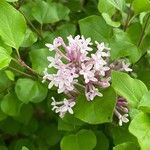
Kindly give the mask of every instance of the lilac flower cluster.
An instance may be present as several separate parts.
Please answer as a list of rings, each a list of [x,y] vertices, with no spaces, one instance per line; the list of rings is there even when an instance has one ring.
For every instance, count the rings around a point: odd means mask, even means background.
[[[77,88],[79,85],[85,89],[85,95],[88,101],[93,101],[96,96],[103,97],[102,93],[100,92],[100,88],[106,88],[110,86],[110,82],[111,78],[110,75],[112,69],[116,70],[125,71],[133,71],[129,67],[130,64],[125,62],[125,60],[120,60],[110,64],[110,49],[103,43],[99,43],[95,40],[95,45],[92,43],[90,38],[85,39],[85,37],[77,35],[74,39],[71,35],[67,37],[68,41],[67,45],[61,37],[59,37],[54,39],[53,44],[46,44],[50,51],[55,51],[55,57],[50,56],[47,58],[49,62],[49,66],[45,69],[44,74],[43,81],[48,80],[49,84],[48,88],[50,89],[54,86],[58,88],[58,93],[64,93],[67,95],[68,99],[65,98],[62,102],[56,102],[53,97],[52,107],[53,106],[52,110],[55,110],[56,113],[59,113],[60,117],[64,116],[66,112],[73,114],[72,108],[75,104],[75,96],[79,92]],[[55,74],[48,73],[48,68],[53,68],[57,70]]]

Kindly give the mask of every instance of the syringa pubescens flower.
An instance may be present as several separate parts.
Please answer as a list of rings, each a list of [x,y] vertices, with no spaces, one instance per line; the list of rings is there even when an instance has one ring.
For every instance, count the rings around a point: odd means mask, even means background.
[[[101,43],[95,41],[95,45],[92,43],[90,38],[86,38],[78,35],[74,37],[70,36],[67,37],[68,43],[65,43],[61,37],[54,38],[53,44],[46,44],[50,51],[55,51],[55,57],[49,56],[47,58],[49,62],[48,68],[45,69],[44,74],[43,81],[49,81],[49,88],[53,88],[51,87],[54,86],[58,88],[58,93],[63,93],[68,96],[68,100],[66,99],[62,102],[58,102],[58,103],[53,100],[52,104],[54,109],[57,114],[58,112],[62,118],[66,112],[72,113],[73,112],[72,108],[75,104],[75,95],[78,95],[78,91],[77,87],[81,85],[84,89],[86,97],[88,101],[92,101],[97,96],[103,96],[99,89],[106,88],[110,86],[111,74],[111,70],[132,71],[129,67],[130,64],[123,59],[110,63],[110,48],[106,46],[103,42]],[[52,67],[56,69],[56,73],[49,73],[47,69]],[[123,123],[126,116],[122,116]]]

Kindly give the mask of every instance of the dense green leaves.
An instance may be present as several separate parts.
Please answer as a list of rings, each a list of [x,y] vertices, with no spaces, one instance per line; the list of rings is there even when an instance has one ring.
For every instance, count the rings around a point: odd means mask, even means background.
[[[23,41],[26,28],[26,25],[24,17],[15,9],[12,6],[5,2],[5,0],[1,0],[0,3],[0,21],[0,35],[6,44],[16,49],[18,49],[22,42]]]
[[[110,14],[108,15],[111,16],[115,13],[115,9],[113,5],[108,1],[110,0],[99,0],[98,7],[99,12],[104,13]]]
[[[33,8],[32,10],[32,14],[35,19],[41,24],[46,23],[54,23],[59,21],[60,20],[68,19],[68,15],[69,13],[70,12],[68,8],[60,4],[52,3],[47,3],[44,1],[37,1],[37,2]]]
[[[141,113],[137,115],[131,122],[130,127],[129,125],[129,130],[132,134],[136,136],[139,142],[141,150],[149,150],[150,145],[149,141],[150,133],[150,116],[147,114]]]
[[[64,115],[66,116],[62,119],[59,119],[58,122],[58,130],[67,131],[73,131],[78,129],[85,124],[85,123],[80,120],[76,118],[72,115]]]
[[[104,42],[107,42],[111,36],[111,27],[106,24],[102,17],[94,15],[92,16],[90,16],[79,21],[79,23],[81,34],[82,34],[86,37],[92,37],[90,38],[94,41]]]
[[[1,57],[0,62],[0,69],[4,68],[8,66],[11,60],[11,55],[10,57],[11,51],[11,49],[6,49],[0,46],[0,59]]]
[[[103,132],[99,131],[98,130],[95,134],[97,139],[97,143],[95,148],[93,149],[96,150],[100,150],[98,149],[107,150],[109,149],[109,142],[107,138]]]
[[[139,150],[138,146],[135,144],[131,142],[126,142],[128,143],[123,143],[118,145],[113,148],[113,150]]]
[[[88,130],[81,130],[76,134],[74,134],[63,137],[63,138],[61,142],[61,150],[92,150],[96,145],[96,137],[92,131]]]
[[[108,25],[115,27],[119,27],[120,26],[120,22],[118,22],[112,21],[110,16],[106,13],[102,13],[102,15]]]
[[[147,88],[142,81],[139,81],[141,80],[131,78],[130,76],[125,73],[124,73],[113,71],[112,74],[112,85],[116,92],[121,96],[122,96],[127,99],[130,105],[134,107],[137,107],[143,95],[147,92],[148,92]]]
[[[27,147],[23,146],[21,150],[29,150]]]
[[[110,5],[111,4],[116,8],[121,11],[123,11],[125,7],[125,0],[116,0],[118,1],[114,0],[109,0]]]
[[[4,120],[7,116],[4,112],[2,112],[1,108],[0,111],[0,121]]]
[[[136,13],[144,12],[145,11],[149,11],[150,9],[150,1],[148,0],[141,0],[143,1],[139,0],[133,0],[133,4],[132,5],[135,12]]]
[[[128,130],[128,126],[126,125],[122,126],[118,126],[113,125],[109,126],[109,131],[111,138],[112,136],[113,142],[115,146],[120,145],[123,143],[126,143],[131,142],[136,144],[137,146],[138,144],[138,142],[135,136],[131,134]]]
[[[114,34],[111,40],[110,39],[111,55],[112,60],[123,57],[128,56],[131,62],[134,63],[139,60],[140,56],[141,58],[141,53],[139,49],[138,49],[136,45],[133,44],[129,37],[127,33],[123,32],[122,30],[114,29]]]
[[[77,100],[77,103],[75,107],[75,117],[76,117],[88,123],[93,124],[98,124],[107,122],[111,122],[112,121],[112,117],[115,104],[116,100],[116,95],[113,89],[111,88],[110,88],[103,92],[104,97],[97,97],[92,101],[89,102],[84,95],[80,95]],[[107,113],[106,111],[107,108]]]
[[[33,46],[31,45],[37,41],[37,37],[36,34],[29,29],[27,29],[25,35],[23,42],[21,45],[21,47],[28,47]]]
[[[8,78],[12,81],[16,80],[15,79],[14,80],[15,76],[13,72],[9,70],[5,70],[5,72]]]
[[[10,85],[11,87],[12,82],[10,81],[6,75],[7,74],[3,71],[0,71],[0,91],[1,93],[5,90],[9,88]]]
[[[47,89],[43,84],[36,81],[30,80],[32,79],[23,78],[21,79],[19,79],[16,84],[15,89],[15,91],[20,101],[24,102],[25,103],[32,102],[36,103],[40,102],[46,98],[47,93]]]
[[[17,0],[5,0],[9,2],[15,2],[19,0]]]
[[[38,72],[38,73],[43,74],[44,69],[47,67],[49,62],[48,62],[47,58],[48,56],[52,56],[53,54],[53,52],[49,52],[48,48],[44,48],[40,49],[32,49],[30,53],[28,54],[30,54],[30,58],[32,63],[32,68]]]
[[[40,130],[38,134],[39,138],[44,139],[46,143],[47,144],[51,146],[52,146],[58,143],[60,139],[60,137],[61,137],[59,132],[58,132],[56,124],[49,124],[45,126],[44,127],[44,128]]]
[[[142,111],[150,113],[150,91],[144,95],[141,100],[139,104],[139,109],[144,110]]]
[[[4,97],[1,102],[1,110],[6,114],[10,116],[17,116],[19,113],[21,107],[21,103],[18,99],[14,93],[10,93],[5,96]]]

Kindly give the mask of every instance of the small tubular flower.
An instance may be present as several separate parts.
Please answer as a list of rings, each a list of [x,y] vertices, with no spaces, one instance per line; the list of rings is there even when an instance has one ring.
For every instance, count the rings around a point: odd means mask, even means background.
[[[128,105],[127,101],[123,98],[122,97],[118,97],[116,107],[114,111],[114,113],[119,120],[119,126],[121,126],[124,124],[122,123],[126,123],[130,121],[129,120],[127,117],[128,117],[128,113],[129,109],[128,111]]]

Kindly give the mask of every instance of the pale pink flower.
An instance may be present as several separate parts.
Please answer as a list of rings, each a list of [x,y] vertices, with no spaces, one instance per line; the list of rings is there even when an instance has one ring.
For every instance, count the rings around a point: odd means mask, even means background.
[[[125,63],[125,61],[122,61],[122,70],[126,71],[127,72],[131,72],[132,70],[130,67],[129,69],[130,63]]]
[[[106,72],[107,71],[111,69],[107,66],[104,66],[100,68],[99,71],[99,72],[101,76],[105,76]]]
[[[100,57],[109,57],[110,55],[109,50],[111,49],[107,47],[106,48],[104,43],[98,43],[97,41],[95,42],[97,45],[97,50],[98,48],[97,53],[100,59]]]
[[[95,70],[99,70],[101,68],[108,63],[101,57],[100,57],[96,54],[91,54],[91,56],[94,62],[93,61],[94,67]]]
[[[53,42],[53,44],[48,44],[50,43],[44,44],[50,49],[48,50],[52,51],[61,46],[64,42],[62,38],[60,37],[56,38],[55,38]]]
[[[95,73],[94,75],[95,71],[93,69],[92,71],[93,64],[90,64],[86,65],[83,63],[82,62],[81,67],[82,67],[79,73],[84,76],[85,82],[86,83],[88,83],[90,81],[96,82],[97,80],[95,77]]]
[[[123,114],[125,115],[120,115],[119,120],[119,125],[122,126],[122,123],[126,123],[130,121],[129,120],[127,117],[128,117],[128,114]]]
[[[64,98],[64,100],[60,102],[56,102],[54,98],[52,98],[53,102],[50,104],[54,107],[52,108],[53,112],[55,110],[56,113],[59,113],[59,115],[62,119],[66,113],[69,112],[71,114],[73,114],[74,113],[72,108],[74,107],[76,103],[75,102],[73,99],[66,100],[68,99]]]
[[[92,100],[97,96],[102,97],[103,96],[102,93],[100,93],[98,89],[93,86],[95,85],[89,84],[86,86],[86,92],[85,90],[86,93],[85,94],[88,101]]]
[[[47,68],[45,68],[44,72],[43,81],[41,82],[45,82],[46,80],[50,81],[48,85],[49,90],[51,87],[52,89],[52,85],[53,86],[55,82],[54,79],[55,75],[54,74],[50,74],[47,72]]]
[[[85,39],[83,35],[80,39],[80,36],[79,35],[74,38],[70,35],[68,38],[67,36],[67,38],[69,42],[69,47],[73,47],[77,50],[79,50],[82,54],[85,53],[87,54],[87,51],[91,51],[93,49],[89,46],[93,44],[90,42],[92,40],[90,38],[86,39]]]
[[[48,66],[48,68],[55,67],[53,68],[57,68],[62,65],[63,65],[62,61],[61,60],[61,56],[58,54],[57,53],[54,57],[48,56],[47,59],[50,63]]]
[[[75,73],[75,68],[65,68],[63,67],[59,69],[55,77],[55,81],[54,83],[57,88],[58,86],[58,93],[61,93],[65,91],[65,90],[70,91],[72,91],[74,88],[74,84],[76,81],[77,80],[73,80],[79,76]]]
[[[109,78],[104,79],[106,78],[100,80],[98,83],[101,87],[106,88],[110,86],[110,83],[109,83],[111,79],[111,77],[107,77]]]

